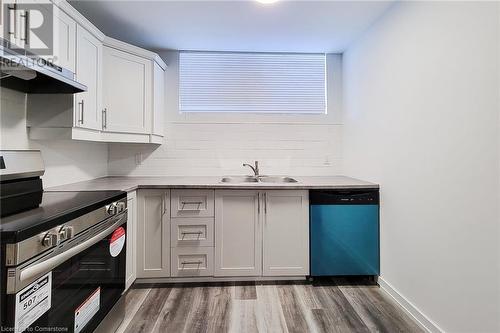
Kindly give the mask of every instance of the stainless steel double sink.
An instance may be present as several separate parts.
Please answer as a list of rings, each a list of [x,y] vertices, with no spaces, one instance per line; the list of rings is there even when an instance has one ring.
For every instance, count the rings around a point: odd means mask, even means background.
[[[287,176],[267,176],[261,175],[263,176],[227,176],[222,178],[221,181],[223,183],[295,183],[299,182],[295,179]]]

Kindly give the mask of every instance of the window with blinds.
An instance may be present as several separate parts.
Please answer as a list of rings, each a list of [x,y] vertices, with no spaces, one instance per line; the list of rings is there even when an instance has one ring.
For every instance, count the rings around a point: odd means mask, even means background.
[[[182,51],[180,55],[179,76],[180,112],[212,112],[283,113],[326,114],[326,54],[258,53],[193,52]]]

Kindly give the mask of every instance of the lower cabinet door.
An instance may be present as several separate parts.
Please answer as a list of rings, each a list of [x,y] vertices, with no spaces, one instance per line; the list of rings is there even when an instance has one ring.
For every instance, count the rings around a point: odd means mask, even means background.
[[[172,257],[171,259],[172,265],[171,269],[172,277],[186,277],[209,276],[213,276],[213,270],[214,266],[213,263],[214,247],[177,247],[172,249]]]
[[[137,225],[137,278],[157,278],[170,276],[170,190],[139,190],[137,193],[137,210],[138,214]]]
[[[252,190],[215,190],[215,276],[260,276],[262,272],[262,251],[261,242],[262,230],[260,220],[260,211],[259,192]]]
[[[308,191],[282,190],[275,190],[263,192],[263,208],[264,212],[263,231],[263,276],[300,276],[309,275],[309,208]]]
[[[126,277],[125,288],[126,290],[132,285],[136,278],[136,262],[137,258],[136,254],[137,234],[137,196],[135,191],[127,193],[127,226],[126,249]]]

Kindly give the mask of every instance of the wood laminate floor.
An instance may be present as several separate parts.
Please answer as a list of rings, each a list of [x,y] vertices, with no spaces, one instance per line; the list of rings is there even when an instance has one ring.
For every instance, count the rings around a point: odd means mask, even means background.
[[[308,283],[304,282],[271,284],[267,283],[179,284],[135,285],[124,295],[126,304],[126,316],[117,333],[164,332],[288,332],[292,333],[317,332],[424,332],[421,328],[395,304],[393,300],[376,286],[370,285],[360,285],[340,280],[332,282]]]

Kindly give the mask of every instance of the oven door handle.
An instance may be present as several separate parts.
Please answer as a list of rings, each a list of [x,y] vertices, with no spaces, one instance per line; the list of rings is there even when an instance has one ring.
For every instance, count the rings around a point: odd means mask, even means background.
[[[60,254],[50,258],[42,262],[29,266],[21,271],[19,278],[20,282],[27,280],[46,272],[50,271],[77,254],[87,249],[103,239],[123,223],[123,221],[128,216],[124,215],[109,227],[100,233],[65,251]]]

